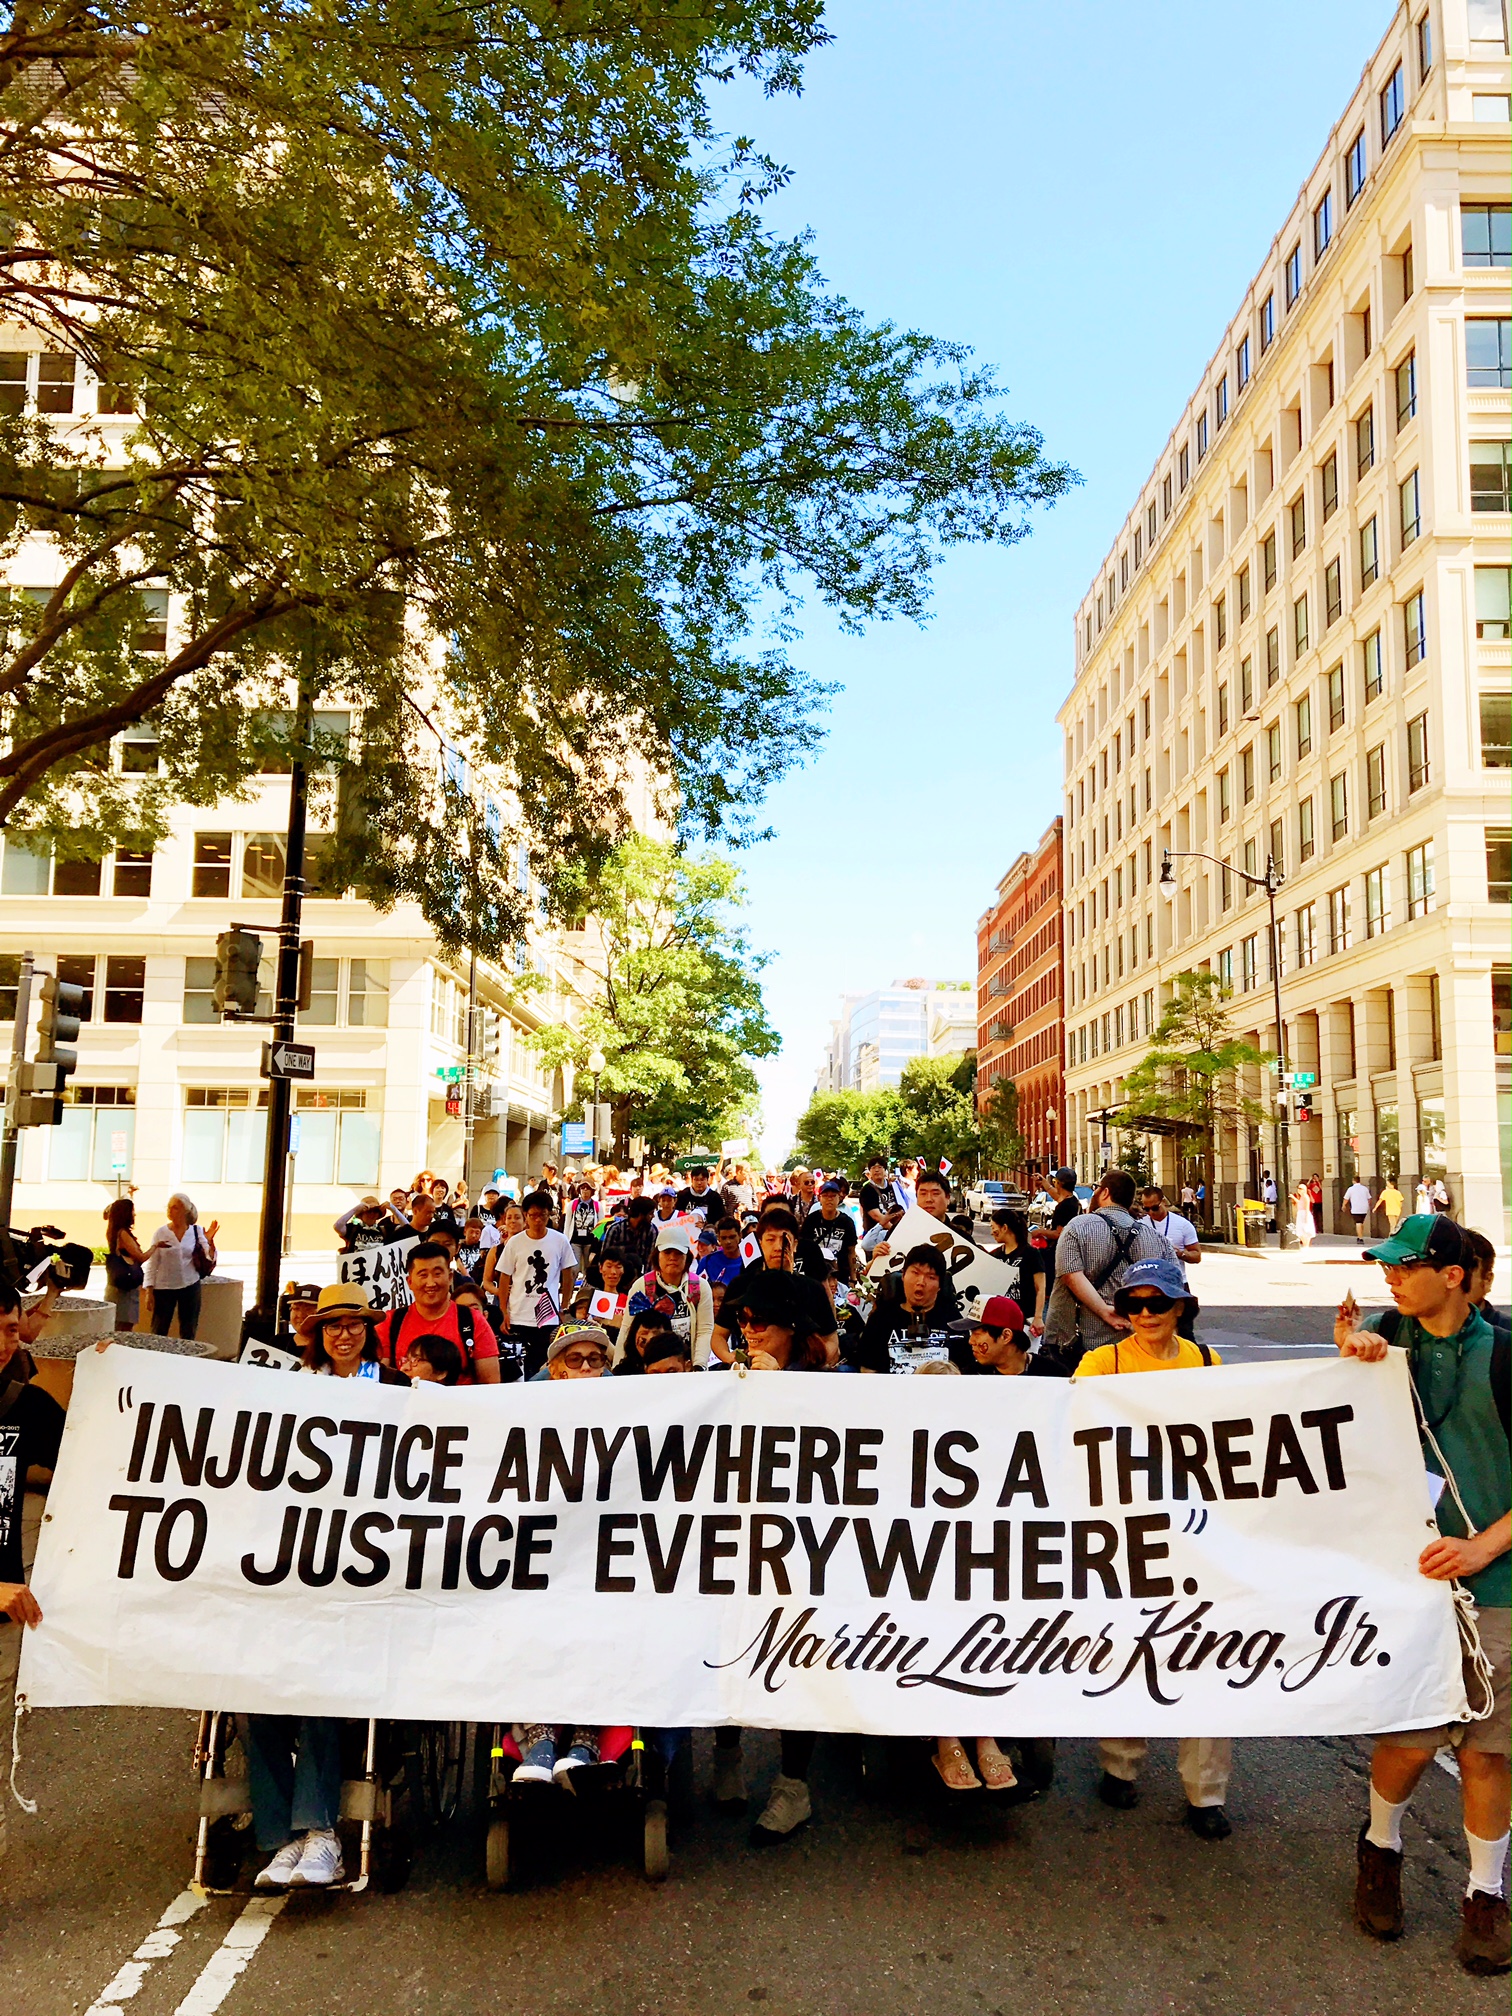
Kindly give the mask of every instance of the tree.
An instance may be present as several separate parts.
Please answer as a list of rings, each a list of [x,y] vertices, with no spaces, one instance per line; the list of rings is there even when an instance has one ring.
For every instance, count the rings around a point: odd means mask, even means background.
[[[978,1143],[981,1167],[1004,1175],[1020,1166],[1025,1159],[1026,1144],[1017,1124],[1018,1097],[1016,1083],[1007,1077],[1001,1077],[995,1081],[978,1117]]]
[[[943,1159],[963,1168],[975,1164],[980,1138],[974,1098],[975,1052],[941,1056],[914,1056],[903,1068],[899,1090],[904,1109],[904,1122],[899,1139],[899,1153],[913,1156],[932,1169]]]
[[[1190,971],[1175,975],[1175,992],[1165,1005],[1148,1054],[1125,1080],[1125,1106],[1120,1125],[1135,1130],[1146,1118],[1171,1123],[1199,1138],[1209,1215],[1213,1204],[1215,1144],[1220,1132],[1232,1132],[1242,1124],[1259,1125],[1266,1117],[1265,1108],[1239,1090],[1237,1075],[1241,1068],[1263,1068],[1271,1061],[1269,1054],[1231,1035],[1227,1005],[1233,991],[1210,972]]]
[[[892,1161],[905,1124],[905,1108],[897,1088],[880,1088],[868,1091],[815,1092],[796,1126],[798,1152],[806,1163],[860,1177],[871,1155],[880,1154]]]
[[[766,1020],[759,975],[764,963],[732,919],[745,900],[738,870],[727,858],[688,855],[672,845],[635,835],[615,849],[599,874],[577,871],[576,890],[592,921],[563,985],[574,1012],[530,1039],[549,1067],[575,1066],[581,1083],[587,1060],[597,1048],[606,1060],[599,1093],[612,1107],[616,1142],[641,1134],[660,1154],[676,1150],[707,1134],[716,1138],[745,1131],[759,1094],[751,1059],[776,1054],[780,1041]],[[531,975],[522,992],[548,985],[544,975]]]
[[[649,768],[686,834],[749,834],[762,791],[815,744],[824,694],[788,655],[805,588],[849,624],[923,610],[939,549],[958,540],[1014,541],[1075,478],[1003,412],[994,379],[958,346],[864,317],[828,290],[806,246],[765,229],[760,206],[784,171],[712,125],[710,87],[742,70],[771,92],[797,89],[803,57],[825,41],[818,0],[697,0],[661,10],[634,0],[300,0],[229,0],[207,13],[166,0],[16,0],[0,40],[0,312],[44,347],[39,415],[13,381],[0,382],[0,564],[48,577],[13,603],[0,668],[0,822],[74,855],[160,836],[170,802],[213,803],[289,755],[292,663],[319,708],[353,710],[351,732],[321,749],[342,787],[324,871],[384,903],[415,897],[444,941],[498,953],[518,938],[525,911],[516,866],[522,844],[548,888],[568,863],[600,864],[623,831],[626,774]],[[156,735],[155,775],[122,775],[111,740],[146,723]],[[56,424],[76,361],[101,380],[104,412]],[[471,777],[450,743],[473,746],[490,782]]]

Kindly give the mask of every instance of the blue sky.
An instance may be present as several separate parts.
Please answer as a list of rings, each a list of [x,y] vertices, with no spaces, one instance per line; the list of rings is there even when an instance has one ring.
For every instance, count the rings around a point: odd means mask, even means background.
[[[1072,676],[1071,615],[1390,18],[1386,0],[1270,0],[1264,11],[1163,0],[1141,10],[1107,0],[833,0],[827,19],[835,41],[810,63],[802,96],[771,101],[736,88],[715,109],[727,130],[746,132],[794,171],[767,215],[778,230],[810,228],[829,283],[868,312],[971,344],[1009,390],[1008,411],[1040,428],[1048,455],[1076,466],[1085,482],[1010,552],[965,548],[942,563],[929,625],[888,624],[848,639],[815,607],[795,655],[814,675],[839,685],[824,750],[768,799],[775,837],[745,855],[752,943],[774,955],[764,981],[784,1053],[762,1067],[767,1153],[780,1157],[807,1098],[839,996],[909,975],[971,977],[975,922],[1014,855],[1036,840],[1058,807],[1061,757],[1054,715]]]

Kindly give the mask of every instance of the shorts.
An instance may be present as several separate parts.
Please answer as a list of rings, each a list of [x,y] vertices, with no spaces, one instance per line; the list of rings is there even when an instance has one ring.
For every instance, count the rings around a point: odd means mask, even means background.
[[[1476,1721],[1382,1734],[1377,1741],[1391,1747],[1436,1751],[1446,1745],[1508,1757],[1512,1750],[1509,1738],[1509,1666],[1512,1662],[1512,1609],[1498,1606],[1478,1609],[1477,1622],[1483,1650],[1493,1672],[1493,1712],[1489,1717]],[[1464,1661],[1464,1682],[1468,1699],[1478,1702],[1479,1685],[1467,1655]]]

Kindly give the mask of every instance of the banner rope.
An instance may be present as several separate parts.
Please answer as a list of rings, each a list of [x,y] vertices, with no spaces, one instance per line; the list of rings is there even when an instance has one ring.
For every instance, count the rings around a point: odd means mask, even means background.
[[[25,1694],[17,1694],[13,1716],[12,1755],[9,1782],[11,1794],[22,1811],[31,1816],[35,1816],[39,1810],[37,1802],[23,1794],[17,1785],[16,1780],[21,1761],[21,1748],[20,1735],[22,1720],[28,1709]]]
[[[1477,1722],[1490,1718],[1495,1706],[1494,1674],[1479,1633],[1477,1604],[1473,1595],[1457,1577],[1452,1579],[1451,1589],[1458,1631],[1464,1652],[1481,1693],[1483,1706],[1469,1708],[1468,1721]],[[1408,1377],[1420,1429],[1436,1459],[1466,1528],[1467,1537],[1477,1537],[1479,1530],[1468,1512],[1453,1472],[1427,1420],[1409,1363]]]

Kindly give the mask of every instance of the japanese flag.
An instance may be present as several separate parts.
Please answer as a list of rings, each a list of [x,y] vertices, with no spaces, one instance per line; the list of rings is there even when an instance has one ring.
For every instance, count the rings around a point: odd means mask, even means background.
[[[748,1234],[741,1242],[739,1250],[743,1261],[748,1266],[760,1258],[760,1249],[758,1241],[754,1234]]]
[[[590,1320],[601,1322],[612,1322],[621,1317],[626,1309],[627,1296],[600,1289],[591,1296],[588,1306],[588,1315]]]
[[[939,1173],[943,1176],[948,1175],[953,1165],[949,1159],[942,1157],[939,1162]]]

